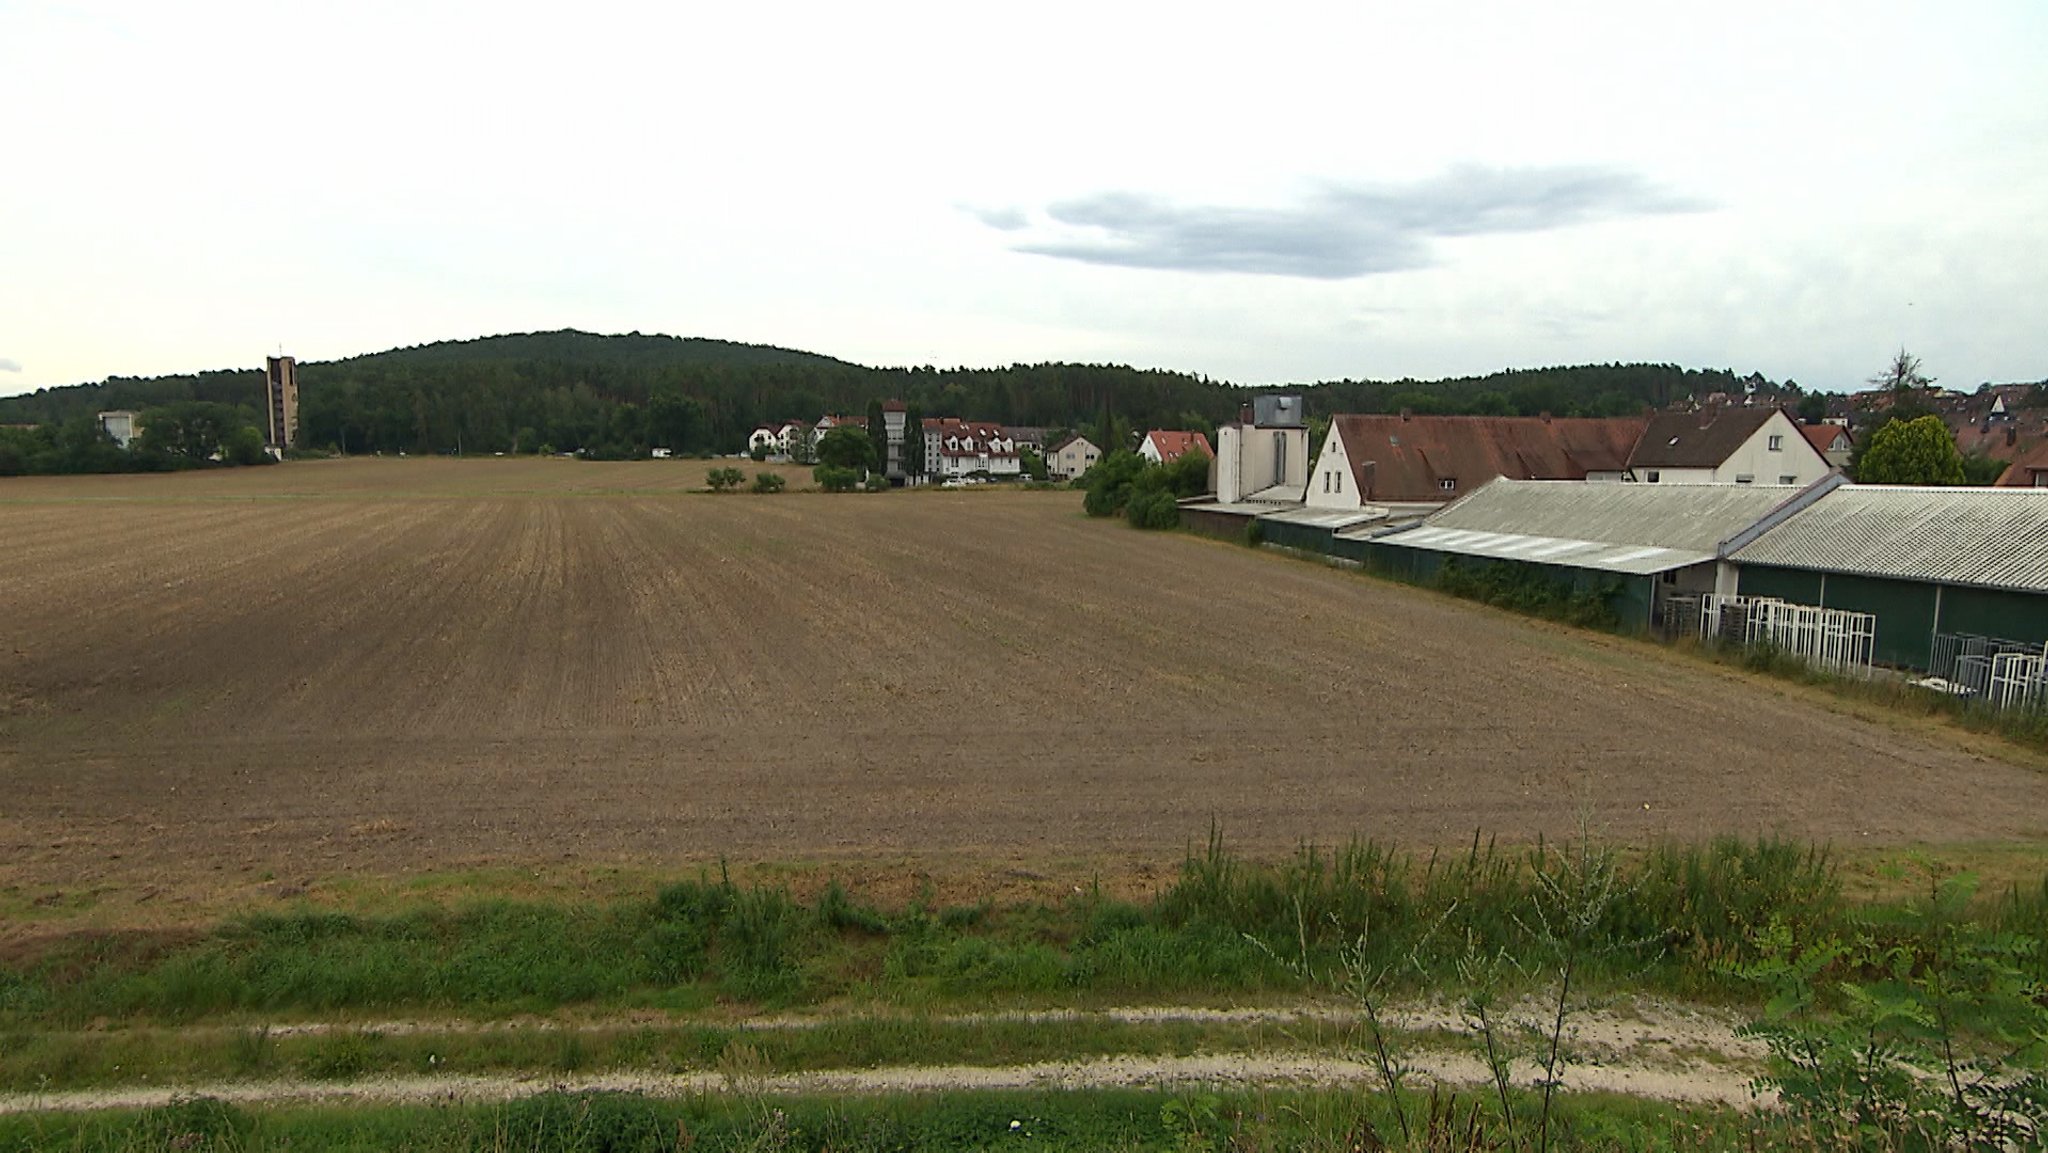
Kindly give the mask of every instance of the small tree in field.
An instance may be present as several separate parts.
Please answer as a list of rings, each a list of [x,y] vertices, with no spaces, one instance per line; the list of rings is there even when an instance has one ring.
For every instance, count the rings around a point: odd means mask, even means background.
[[[877,466],[871,439],[864,430],[850,425],[832,428],[819,440],[816,457],[820,466],[851,470],[857,473],[862,473]]]
[[[707,483],[714,492],[726,492],[743,483],[746,475],[736,468],[724,467],[711,470],[707,476]]]
[[[786,483],[783,477],[778,474],[767,472],[763,472],[756,475],[751,486],[751,491],[758,494],[770,494],[782,492]]]

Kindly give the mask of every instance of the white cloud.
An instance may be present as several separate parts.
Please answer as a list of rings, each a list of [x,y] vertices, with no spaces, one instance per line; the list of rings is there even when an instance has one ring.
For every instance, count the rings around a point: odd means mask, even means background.
[[[0,128],[10,177],[0,183],[0,227],[0,337],[21,369],[0,372],[0,390],[255,363],[278,345],[313,360],[435,339],[564,326],[761,340],[884,364],[1123,359],[1251,381],[1456,373],[1555,361],[1669,360],[1817,379],[1862,380],[1903,342],[1947,382],[2048,374],[2048,330],[2023,313],[2048,290],[2048,113],[2048,5],[2022,0],[1810,6],[1732,0],[1705,13],[1616,0],[1369,5],[1272,0],[1250,21],[1238,9],[1048,0],[1028,11],[941,3],[682,5],[501,3],[486,24],[453,0],[335,6],[117,0],[65,5],[0,1]]]

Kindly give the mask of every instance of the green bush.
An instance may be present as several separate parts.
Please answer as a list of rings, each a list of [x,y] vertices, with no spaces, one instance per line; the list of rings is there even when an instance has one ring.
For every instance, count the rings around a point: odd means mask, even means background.
[[[1126,507],[1126,517],[1133,527],[1149,530],[1171,529],[1177,527],[1180,520],[1177,501],[1171,491],[1141,492],[1131,497]]]
[[[861,475],[858,469],[833,465],[819,465],[813,472],[814,481],[821,490],[830,493],[843,493],[855,491],[861,484]]]
[[[751,486],[751,491],[757,494],[770,494],[782,492],[786,483],[783,477],[778,474],[767,472],[763,472],[756,475]]]
[[[1099,460],[1082,478],[1085,483],[1084,511],[1091,517],[1108,517],[1121,513],[1132,495],[1134,485],[1150,466],[1144,458],[1127,450],[1118,450]]]
[[[745,481],[745,474],[737,468],[725,467],[711,470],[707,475],[707,483],[714,492],[725,492],[737,487]]]
[[[1621,621],[1612,604],[1624,589],[1618,580],[1578,582],[1531,565],[1513,561],[1474,561],[1454,557],[1446,560],[1436,577],[1437,587],[1451,594],[1519,612],[1591,628],[1618,628]]]

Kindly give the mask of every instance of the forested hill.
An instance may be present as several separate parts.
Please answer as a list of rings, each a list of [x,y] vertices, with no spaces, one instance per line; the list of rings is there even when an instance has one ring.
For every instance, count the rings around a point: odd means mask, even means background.
[[[531,451],[542,446],[622,455],[650,445],[685,451],[736,451],[757,424],[836,413],[863,414],[871,400],[896,397],[925,413],[1057,428],[1096,424],[1105,407],[1130,427],[1209,427],[1233,417],[1252,390],[1184,373],[1109,365],[1041,364],[989,369],[871,368],[801,351],[720,341],[637,334],[603,336],[569,330],[437,343],[300,366],[302,444],[348,451]],[[1770,382],[1657,364],[1529,370],[1439,382],[1332,382],[1302,387],[1312,413],[1391,411],[1593,414],[1634,411],[1694,393],[1777,390]],[[237,405],[260,427],[262,373],[249,369],[152,378],[111,378],[103,384],[57,388],[0,400],[0,423],[59,423],[113,408],[143,410],[188,399]]]
[[[1418,413],[1497,415],[1617,416],[1632,414],[1648,407],[1661,409],[1689,397],[1703,398],[1716,393],[1795,402],[1804,393],[1795,382],[1776,383],[1756,373],[1741,378],[1726,369],[1703,370],[1656,364],[1610,364],[1501,371],[1483,376],[1431,381],[1342,381],[1321,383],[1306,390],[1311,414],[1396,412],[1406,408]]]

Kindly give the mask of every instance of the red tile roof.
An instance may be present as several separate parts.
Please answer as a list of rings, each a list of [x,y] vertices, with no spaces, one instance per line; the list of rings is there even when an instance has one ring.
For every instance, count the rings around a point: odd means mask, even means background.
[[[1847,442],[1850,434],[1842,425],[1800,425],[1801,431],[1817,451],[1824,455],[1832,451],[1848,451],[1850,446]],[[1838,437],[1845,441],[1839,449],[1834,446]]]
[[[1193,448],[1212,458],[1215,454],[1205,434],[1198,432],[1190,432],[1174,430],[1154,430],[1147,433],[1147,440],[1151,443],[1163,462],[1172,462]]]
[[[1996,487],[2037,487],[2048,483],[2048,439],[2037,442],[2019,454],[1999,477],[1995,483]]]
[[[1333,429],[1341,439],[1357,491],[1367,501],[1424,502],[1445,500],[1448,494],[1470,491],[1495,478],[1578,480],[1593,472],[1619,472],[1626,467],[1631,450],[1647,423],[1646,417],[1592,418],[1362,415],[1334,416]]]
[[[986,454],[993,457],[1005,458],[1017,455],[1014,449],[998,450],[990,447],[991,442],[1012,440],[1001,425],[990,422],[971,422],[949,417],[945,418],[927,418],[922,421],[923,431],[928,435],[935,434],[940,438],[938,451],[942,456],[959,457],[972,457]],[[947,446],[948,439],[956,442],[952,448]]]

